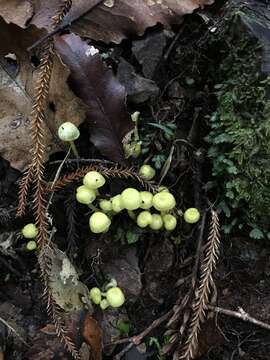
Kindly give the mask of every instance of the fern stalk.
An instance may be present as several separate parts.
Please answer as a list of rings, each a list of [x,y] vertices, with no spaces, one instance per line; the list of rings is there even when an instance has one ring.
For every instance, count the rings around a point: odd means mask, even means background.
[[[219,231],[219,221],[217,213],[213,210],[211,210],[211,218],[210,229],[205,251],[205,256],[200,268],[200,279],[198,287],[195,293],[195,298],[192,305],[192,316],[190,325],[188,331],[187,339],[184,345],[183,351],[179,350],[180,356],[176,355],[178,359],[192,360],[194,357],[198,347],[198,336],[201,328],[201,324],[205,321],[207,307],[210,299],[211,289],[214,285],[213,275],[219,255],[220,238]]]
[[[150,190],[154,192],[157,190],[157,186],[154,185],[150,182],[145,180],[139,175],[131,168],[126,168],[116,165],[114,167],[106,168],[102,166],[96,165],[90,165],[81,168],[71,173],[64,176],[57,181],[55,183],[52,188],[49,189],[49,191],[57,191],[62,189],[66,186],[74,182],[80,181],[86,173],[90,171],[97,171],[101,173],[105,177],[110,178],[114,177],[115,178],[132,179],[140,183],[143,188]]]

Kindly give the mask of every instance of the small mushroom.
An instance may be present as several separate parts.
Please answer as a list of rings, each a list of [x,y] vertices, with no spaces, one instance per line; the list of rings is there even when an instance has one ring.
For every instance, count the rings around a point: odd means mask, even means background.
[[[58,129],[58,136],[62,141],[71,143],[70,144],[70,146],[75,156],[78,158],[79,156],[77,149],[74,143],[75,140],[79,138],[80,134],[80,133],[79,129],[72,123],[70,122],[66,122],[62,124],[61,124],[59,128]]]

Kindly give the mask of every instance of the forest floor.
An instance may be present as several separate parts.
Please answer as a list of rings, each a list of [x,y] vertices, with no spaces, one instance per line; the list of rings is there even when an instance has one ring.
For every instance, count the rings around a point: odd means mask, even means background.
[[[178,343],[184,346],[192,321],[192,306],[200,280],[199,273],[207,247],[208,226],[212,226],[210,208],[215,207],[216,199],[215,189],[211,187],[213,180],[211,160],[208,156],[209,143],[205,140],[209,132],[208,119],[218,106],[215,76],[223,60],[226,35],[235,31],[235,18],[228,9],[224,10],[223,2],[185,17],[184,24],[165,31],[160,25],[147,30],[143,36],[125,40],[121,44],[110,46],[98,41],[90,43],[98,49],[106,65],[113,69],[119,82],[126,87],[127,95],[127,110],[131,114],[139,110],[138,130],[142,151],[139,157],[128,161],[127,169],[136,169],[144,163],[150,163],[156,171],[155,185],[165,185],[175,196],[180,210],[195,206],[201,210],[200,222],[191,226],[180,221],[179,228],[172,232],[156,231],[138,229],[127,214],[116,216],[108,233],[97,236],[89,233],[88,218],[89,212],[75,201],[75,186],[81,185],[81,181],[76,181],[60,191],[55,191],[50,213],[55,230],[53,241],[61,254],[66,254],[75,268],[80,282],[89,289],[95,286],[101,287],[111,278],[115,278],[127,297],[125,305],[118,309],[109,308],[103,311],[97,306],[92,307],[91,318],[87,318],[86,310],[74,311],[67,321],[74,328],[71,332],[76,346],[81,347],[81,359],[92,359],[82,345],[87,339],[96,353],[93,360],[101,359],[98,326],[102,331],[102,358],[134,360],[151,359],[178,359]],[[244,228],[227,234],[221,230],[219,255],[211,284],[211,294],[207,302],[207,316],[202,322],[198,345],[193,353],[197,360],[270,360],[270,247],[267,241],[248,238],[249,231]],[[48,315],[42,296],[44,290],[36,251],[26,251],[26,241],[20,234],[21,227],[34,219],[31,204],[23,218],[16,217],[19,181],[23,174],[11,166],[3,154],[0,163],[0,359],[12,360],[73,359],[58,341],[52,319]],[[63,165],[62,174],[66,175],[94,162],[103,171],[114,168],[104,155],[89,140],[89,125],[87,121],[78,125],[82,136],[75,142],[81,159],[70,158]],[[134,176],[127,180],[127,176],[118,179],[114,172],[114,178],[107,181],[106,194],[114,195],[131,186],[143,187]],[[50,155],[45,166],[45,176],[48,183],[52,183],[61,162],[66,155],[65,148]],[[1,55],[1,61],[14,72],[17,64]],[[249,29],[237,18],[243,31],[257,43]],[[221,212],[219,219],[221,227],[227,220]],[[75,301],[71,294],[67,293],[66,303]],[[54,271],[60,273],[61,269],[56,263]],[[117,99],[110,109],[114,110],[118,104]],[[53,112],[55,105],[51,100],[50,107]],[[116,167],[116,173],[125,168]],[[262,63],[261,52],[257,60]],[[65,56],[61,43],[59,49]],[[113,155],[118,152],[111,147]],[[226,44],[228,52],[231,44]],[[110,143],[106,151],[110,153]]]

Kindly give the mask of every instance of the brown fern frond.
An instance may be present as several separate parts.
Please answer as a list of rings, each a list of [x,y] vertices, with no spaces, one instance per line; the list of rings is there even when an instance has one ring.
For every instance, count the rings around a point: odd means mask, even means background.
[[[54,53],[53,48],[53,43],[50,38],[42,47],[42,51],[41,60],[38,71],[38,79],[35,87],[35,91],[31,116],[32,144],[32,160],[29,168],[21,183],[19,195],[19,202],[18,215],[23,214],[25,210],[26,197],[31,185],[34,187],[33,200],[35,222],[39,230],[37,237],[38,247],[39,251],[38,256],[38,260],[44,285],[44,290],[47,300],[47,305],[49,312],[52,316],[58,336],[63,342],[68,351],[72,354],[75,359],[81,358],[73,342],[66,333],[65,326],[62,320],[62,315],[60,310],[57,306],[50,291],[49,282],[50,259],[47,252],[49,245],[49,224],[47,211],[46,186],[44,180],[44,166],[45,146],[44,142],[45,132],[45,116],[51,76],[52,73]],[[53,26],[57,27],[69,10],[72,4],[72,0],[65,0],[60,7],[53,19]]]
[[[156,186],[153,184],[145,180],[139,175],[135,171],[134,169],[130,168],[124,168],[118,165],[109,168],[105,168],[96,164],[95,165],[91,165],[80,168],[74,172],[66,175],[59,179],[49,191],[57,191],[74,182],[80,181],[86,173],[90,171],[97,171],[101,173],[104,177],[109,178],[117,178],[132,179],[138,182],[146,189],[150,190],[154,192],[156,191]]]
[[[65,201],[65,211],[67,219],[67,238],[66,240],[68,245],[67,246],[67,254],[71,255],[74,251],[74,247],[77,246],[79,238],[78,228],[77,223],[78,223],[78,219],[76,209],[77,211],[75,194],[73,191],[72,193],[68,195],[66,200]]]
[[[17,209],[16,216],[19,217],[23,216],[25,214],[26,210],[27,195],[28,195],[30,184],[31,186],[32,178],[33,168],[29,168],[23,177],[19,184],[18,206]]]
[[[20,183],[19,198],[19,202],[17,216],[21,216],[25,213],[26,203],[26,198],[29,191],[29,188],[32,182],[32,178],[33,174],[42,180],[44,167],[43,162],[45,147],[43,140],[44,138],[45,117],[46,101],[48,97],[51,73],[52,73],[53,61],[53,44],[50,38],[43,46],[42,50],[41,61],[39,67],[38,81],[36,85],[31,116],[32,116],[32,161],[27,172]],[[54,27],[58,26],[70,9],[72,5],[72,0],[65,0],[58,9],[57,14],[52,18]]]
[[[65,0],[60,6],[56,14],[52,18],[54,27],[58,26],[62,21],[63,19],[67,14],[71,8],[72,4],[72,0]]]
[[[192,305],[192,316],[190,325],[188,331],[187,339],[182,350],[178,348],[176,358],[181,359],[190,360],[194,358],[198,345],[198,336],[200,331],[201,325],[205,320],[207,308],[209,302],[211,290],[214,284],[213,275],[219,255],[220,236],[219,231],[219,221],[217,213],[213,210],[211,210],[211,220],[209,234],[206,246],[204,259],[200,268],[200,279],[199,284],[195,292],[195,298]]]

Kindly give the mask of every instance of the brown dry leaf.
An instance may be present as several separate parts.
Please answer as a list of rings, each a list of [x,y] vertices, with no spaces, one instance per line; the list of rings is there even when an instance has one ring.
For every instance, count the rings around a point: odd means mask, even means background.
[[[126,110],[125,101],[126,96],[125,89],[119,82],[110,69],[104,65],[99,54],[92,54],[96,50],[77,36],[72,34],[54,38],[56,48],[64,62],[68,65],[71,71],[70,79],[70,84],[72,89],[77,96],[82,99],[87,106],[87,119],[90,129],[90,139],[98,150],[109,159],[124,165],[126,161],[124,153],[122,141],[126,134],[130,132],[134,126],[130,116]]]
[[[74,312],[65,315],[65,322],[68,336],[73,339],[79,349],[80,357],[81,360],[102,360],[102,332],[96,320],[92,318],[87,311],[82,310]],[[55,326],[52,324],[48,324],[37,332],[33,341],[33,346],[27,351],[26,358],[29,360],[47,360],[52,359],[67,360],[71,358],[67,351],[64,348],[56,334]]]
[[[31,155],[30,150],[32,146],[30,124],[30,114],[32,106],[32,98],[36,75],[35,67],[31,63],[31,59],[26,49],[41,33],[32,26],[24,30],[13,24],[7,24],[0,18],[0,30],[2,38],[2,45],[0,51],[0,85],[0,155],[10,162],[11,166],[23,172],[28,166],[31,160]],[[63,148],[63,144],[60,143],[55,136],[58,127],[62,122],[71,121],[78,125],[85,119],[85,113],[82,101],[76,97],[70,89],[66,81],[69,75],[69,70],[55,55],[55,59],[48,102],[47,121],[48,128],[45,139],[47,151],[47,156]],[[9,67],[10,59],[16,60],[17,66]],[[8,55],[8,58],[4,58],[3,55]]]
[[[85,342],[91,346],[92,353],[95,360],[102,360],[102,331],[96,320],[88,314],[85,316],[84,323],[82,333]]]
[[[21,27],[26,27],[26,24],[28,20],[32,17],[33,13],[33,7],[30,1],[26,0],[0,0],[0,16],[8,23],[13,23]]]
[[[120,43],[123,39],[136,34],[142,35],[146,29],[160,23],[167,27],[173,24],[178,24],[182,22],[184,14],[189,14],[198,8],[207,5],[212,4],[214,0],[116,0],[108,0],[100,2],[99,0],[79,0],[74,2],[70,12],[63,23],[68,23],[79,16],[85,14],[85,15],[71,25],[71,30],[81,36],[103,41],[107,43],[111,42]],[[59,0],[50,0],[48,1],[34,0],[35,14],[31,22],[40,28],[45,28],[50,31],[50,17],[53,16],[56,8],[59,4]]]

